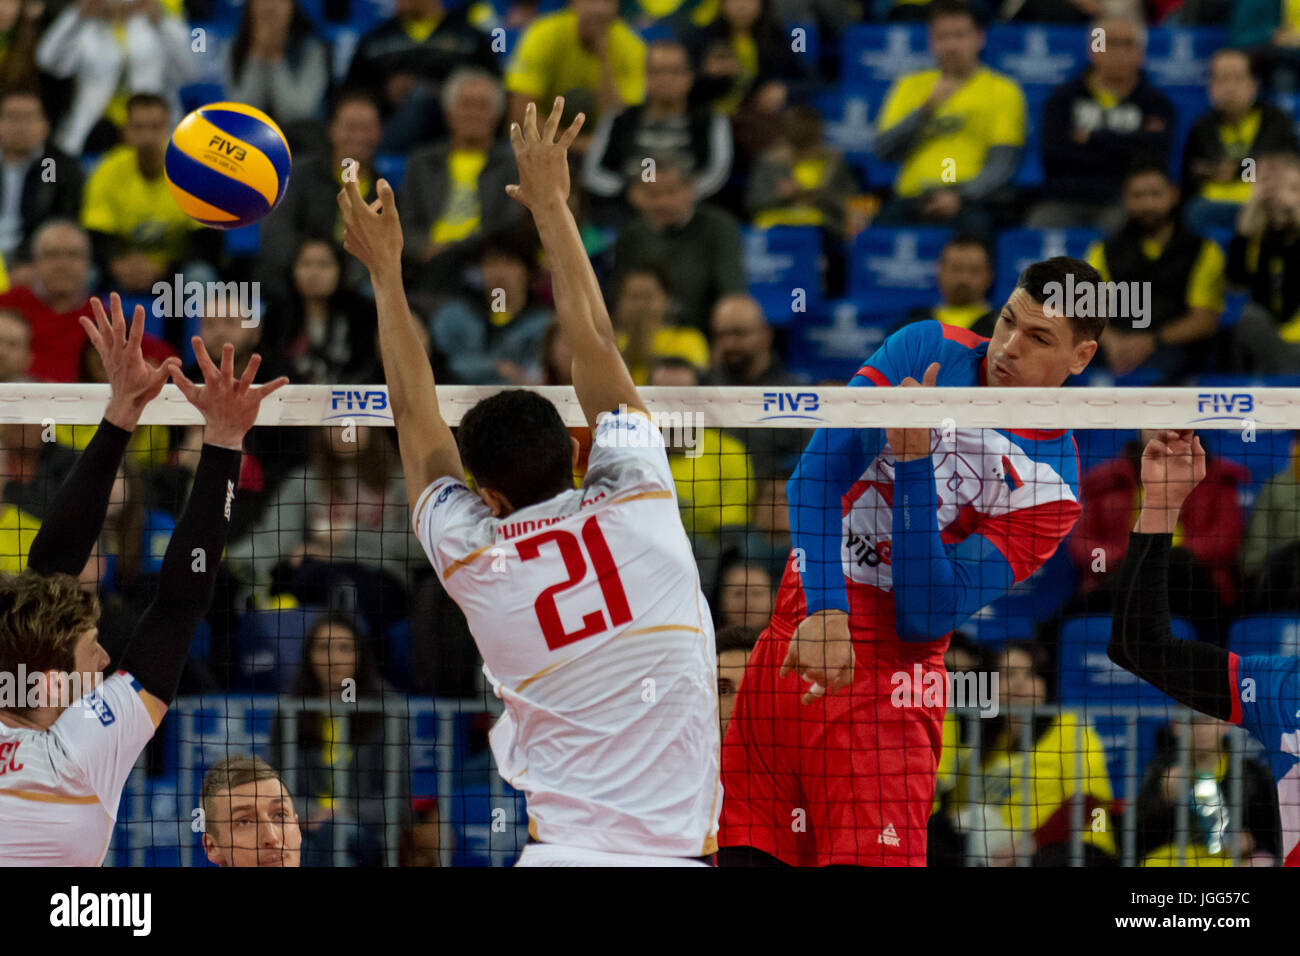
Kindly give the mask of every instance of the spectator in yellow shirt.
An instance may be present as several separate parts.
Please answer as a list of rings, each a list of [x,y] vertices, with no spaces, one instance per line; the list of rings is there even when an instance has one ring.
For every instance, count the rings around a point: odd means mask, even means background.
[[[992,223],[986,204],[999,198],[1015,175],[1026,139],[1026,104],[1017,82],[982,65],[979,58],[986,37],[969,6],[957,0],[937,0],[928,7],[929,46],[938,67],[899,77],[888,92],[878,122],[874,149],[883,160],[902,163],[894,187],[895,198],[885,206],[875,221],[879,225],[951,224],[962,230],[986,235]]]
[[[600,114],[640,103],[645,96],[645,44],[617,14],[617,0],[571,0],[570,8],[538,18],[523,34],[507,69],[506,87],[510,94],[509,120],[522,123],[525,105],[536,100],[540,110],[549,110],[555,97],[566,96],[566,119],[580,111],[588,112],[585,133],[570,151],[578,155],[584,151]]]
[[[694,411],[683,407],[681,429],[663,423],[670,467],[674,478],[683,524],[689,536],[706,535],[712,538],[723,527],[742,527],[749,524],[756,490],[753,467],[743,444],[723,432],[710,428],[694,427]],[[692,387],[699,384],[698,372],[688,361],[666,357],[655,363],[650,372],[649,385],[653,387]]]
[[[614,304],[613,322],[620,350],[637,385],[645,385],[649,377],[651,364],[658,359],[670,357],[682,359],[698,370],[707,369],[709,362],[709,345],[703,334],[695,328],[671,325],[673,302],[671,282],[665,270],[656,264],[650,263],[631,268],[621,278]]]

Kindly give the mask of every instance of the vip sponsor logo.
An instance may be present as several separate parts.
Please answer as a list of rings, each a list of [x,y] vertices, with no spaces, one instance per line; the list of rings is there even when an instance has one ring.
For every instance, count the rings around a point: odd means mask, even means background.
[[[77,885],[73,885],[68,893],[56,893],[51,897],[50,925],[54,927],[76,928],[81,927],[112,928],[130,928],[134,936],[148,936],[151,931],[151,894],[146,892],[124,893],[82,893]]]
[[[847,538],[847,546],[854,560],[859,567],[876,567],[882,564],[891,565],[892,540],[877,540],[873,542],[871,536],[852,532]]]
[[[333,389],[330,393],[330,414],[323,417],[321,421],[328,422],[351,418],[376,418],[388,421],[392,421],[387,392],[379,390]]]
[[[819,410],[820,404],[818,393],[814,392],[768,392],[763,394],[763,411],[769,413],[758,421],[770,421],[776,419],[793,419],[820,422],[824,420],[822,416],[811,414]]]

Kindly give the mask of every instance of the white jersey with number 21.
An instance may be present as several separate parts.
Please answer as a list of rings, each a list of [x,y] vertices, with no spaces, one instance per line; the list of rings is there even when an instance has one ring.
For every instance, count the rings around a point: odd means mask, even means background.
[[[463,611],[505,712],[491,733],[491,745],[502,777],[527,796],[531,835],[539,841],[609,852],[663,856],[699,856],[714,852],[721,800],[714,633],[692,550],[682,525],[662,435],[643,414],[633,412],[608,414],[598,423],[583,485],[497,520],[476,493],[451,476],[437,479],[421,494],[413,518],[414,528],[444,586]]]

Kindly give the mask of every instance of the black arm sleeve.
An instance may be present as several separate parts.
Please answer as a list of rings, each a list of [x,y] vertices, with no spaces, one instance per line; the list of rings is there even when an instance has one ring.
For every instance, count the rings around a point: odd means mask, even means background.
[[[131,673],[145,690],[169,703],[176,694],[193,635],[211,602],[221,558],[228,537],[230,509],[239,475],[241,452],[204,444],[187,505],[168,544],[160,572],[158,594],[141,617],[117,666]]]
[[[88,561],[105,519],[111,492],[131,434],[103,419],[94,436],[63,483],[29,551],[28,569],[43,575],[62,573],[78,576]]]
[[[1170,534],[1142,534],[1133,531],[1119,580],[1108,653],[1111,661],[1142,678],[1187,707],[1226,721],[1232,713],[1232,689],[1229,682],[1229,655],[1226,650],[1204,642],[1176,639],[1171,631],[1168,592],[1168,569],[1172,538]]]

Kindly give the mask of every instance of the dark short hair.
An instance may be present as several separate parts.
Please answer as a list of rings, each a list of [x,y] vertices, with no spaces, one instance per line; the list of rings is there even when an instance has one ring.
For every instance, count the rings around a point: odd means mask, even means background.
[[[28,98],[35,99],[42,109],[42,114],[45,114],[44,104],[41,99],[39,90],[34,86],[27,83],[0,90],[0,107],[8,100],[15,98]]]
[[[167,99],[158,94],[145,92],[138,92],[131,95],[126,101],[125,108],[128,115],[134,110],[143,107],[159,107],[171,114],[171,107]]]
[[[987,242],[977,235],[966,233],[959,233],[947,241],[941,251],[941,256],[951,248],[979,248],[984,254],[991,267],[993,262],[992,253]]]
[[[716,651],[719,654],[729,651],[737,650],[752,651],[760,634],[755,629],[740,625],[729,625],[718,630],[715,637]]]
[[[1121,186],[1126,187],[1135,178],[1147,175],[1157,175],[1163,178],[1167,183],[1172,185],[1174,181],[1164,164],[1150,157],[1139,157],[1127,167]]]
[[[926,8],[926,24],[932,24],[939,19],[958,16],[968,18],[976,28],[982,29],[982,23],[978,13],[966,0],[933,0]]]
[[[620,297],[629,278],[634,275],[648,275],[654,278],[668,297],[673,298],[673,285],[671,277],[667,269],[660,261],[651,261],[628,267],[619,280],[617,293]]]
[[[701,375],[701,370],[688,360],[678,355],[663,355],[655,358],[650,367],[650,375],[660,369],[669,369],[688,370],[693,373],[698,384]]]
[[[480,401],[464,417],[458,431],[458,443],[463,463],[479,488],[492,490],[504,495],[515,511],[545,500],[573,487],[571,437],[555,405],[536,393],[525,389],[507,389]]]
[[[521,262],[531,271],[537,263],[537,247],[533,237],[523,230],[517,229],[509,229],[495,232],[483,237],[478,250],[479,261],[489,256],[511,258]]]
[[[1101,274],[1086,261],[1072,257],[1058,256],[1030,264],[1019,276],[1015,289],[1024,289],[1034,301],[1043,304],[1051,294],[1045,288],[1054,284],[1063,289],[1067,284],[1067,277],[1073,275],[1073,283],[1076,287],[1086,283],[1093,283],[1099,286],[1103,281]],[[1091,340],[1099,340],[1107,324],[1107,316],[1101,315],[1084,317],[1070,314],[1068,318],[1073,329],[1076,342]]]
[[[341,90],[333,99],[329,111],[329,121],[333,122],[341,111],[343,107],[352,102],[362,103],[370,106],[377,113],[382,115],[378,100],[373,92],[364,88],[353,87]]]

